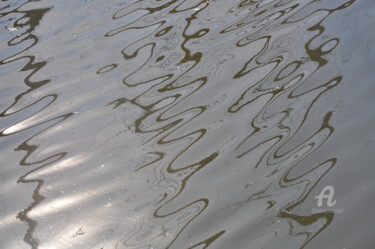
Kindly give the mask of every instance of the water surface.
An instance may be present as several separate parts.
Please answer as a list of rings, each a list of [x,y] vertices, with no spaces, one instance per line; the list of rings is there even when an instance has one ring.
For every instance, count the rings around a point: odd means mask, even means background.
[[[9,249],[112,249],[215,249],[332,248],[336,249],[373,248],[374,214],[375,104],[375,3],[371,0],[343,0],[321,1],[299,0],[245,0],[241,1],[217,0],[125,0],[49,1],[2,0],[0,7],[0,246]],[[334,191],[331,207],[327,198],[321,207],[316,198],[326,186],[331,186]]]

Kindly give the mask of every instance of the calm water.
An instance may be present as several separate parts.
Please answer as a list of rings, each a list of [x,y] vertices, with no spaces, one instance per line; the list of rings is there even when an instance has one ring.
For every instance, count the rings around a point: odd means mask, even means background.
[[[23,0],[1,0],[0,8],[0,247],[6,249],[241,249],[291,249],[295,248],[372,249],[375,245],[375,162],[375,0],[332,0],[328,1],[300,0],[105,0],[68,1],[52,0],[31,1]]]

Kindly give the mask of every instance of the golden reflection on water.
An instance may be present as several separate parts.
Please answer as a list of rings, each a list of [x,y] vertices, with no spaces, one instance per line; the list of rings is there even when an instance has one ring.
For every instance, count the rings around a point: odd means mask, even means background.
[[[344,166],[348,156],[327,145],[339,147],[343,134],[340,122],[350,121],[341,114],[350,109],[343,103],[353,89],[354,73],[353,65],[358,62],[359,53],[352,53],[352,65],[346,54],[352,47],[354,31],[360,29],[353,19],[369,25],[370,21],[358,13],[356,0],[338,0],[327,2],[297,0],[189,1],[185,0],[111,1],[93,1],[84,2],[32,1],[3,2],[0,6],[0,21],[7,26],[2,31],[6,49],[0,51],[1,89],[0,138],[3,142],[0,150],[6,160],[1,163],[1,171],[5,177],[1,178],[0,215],[0,241],[8,248],[56,249],[69,248],[176,248],[306,248],[329,232],[328,226],[338,227],[334,211],[311,212],[317,206],[312,200],[318,189],[330,175],[332,181],[340,182],[332,174]],[[374,53],[370,44],[371,34],[364,34],[353,43],[367,44],[367,53]]]

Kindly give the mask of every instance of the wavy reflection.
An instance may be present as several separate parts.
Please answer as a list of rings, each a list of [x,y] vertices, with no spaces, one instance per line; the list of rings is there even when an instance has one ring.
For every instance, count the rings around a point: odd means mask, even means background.
[[[0,87],[0,152],[4,158],[0,165],[0,243],[7,248],[58,249],[67,248],[167,248],[172,249],[219,248],[308,248],[325,243],[324,236],[329,236],[339,223],[333,208],[315,212],[314,196],[323,184],[346,188],[340,184],[346,162],[351,160],[349,154],[338,150],[350,141],[351,127],[362,127],[369,134],[367,124],[372,119],[369,101],[360,103],[370,111],[358,113],[346,104],[347,99],[354,101],[366,91],[370,97],[370,83],[353,86],[360,73],[365,80],[373,77],[371,59],[364,64],[360,54],[374,52],[372,32],[359,31],[361,25],[370,27],[372,12],[368,10],[366,17],[358,10],[361,3],[354,0],[335,0],[330,2],[295,0],[244,0],[240,1],[188,0],[102,1],[91,0],[82,2],[4,1],[0,4],[0,22],[4,27],[1,31],[0,76],[3,83]],[[358,128],[354,146],[373,143]],[[345,208],[358,203],[344,200],[337,190],[337,202]]]

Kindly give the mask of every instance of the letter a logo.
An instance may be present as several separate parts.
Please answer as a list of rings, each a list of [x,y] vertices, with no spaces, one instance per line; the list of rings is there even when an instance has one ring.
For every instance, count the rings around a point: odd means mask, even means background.
[[[327,199],[327,206],[331,207],[336,204],[336,200],[332,201],[333,199],[334,192],[334,188],[331,186],[325,186],[322,190],[319,195],[314,198],[318,199],[318,207],[322,207],[323,203],[323,199]],[[327,192],[329,193],[326,193]]]

